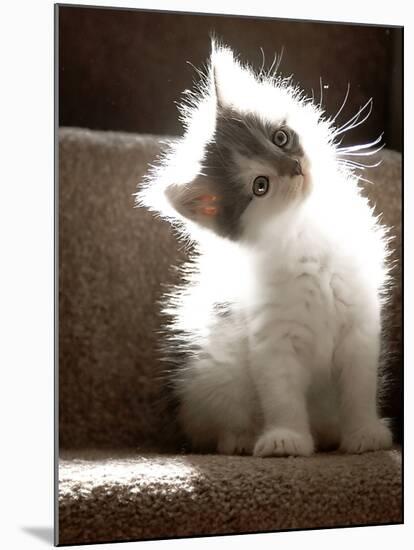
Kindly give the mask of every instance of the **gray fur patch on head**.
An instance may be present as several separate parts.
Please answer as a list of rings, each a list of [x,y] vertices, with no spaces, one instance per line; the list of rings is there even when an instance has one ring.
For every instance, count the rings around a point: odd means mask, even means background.
[[[269,123],[261,120],[258,116],[250,113],[246,114],[241,114],[229,109],[218,109],[215,138],[215,142],[220,150],[224,152],[238,152],[241,156],[262,160],[275,165],[280,176],[295,175],[296,162],[304,153],[299,141],[297,134],[284,123],[276,127]],[[286,129],[289,133],[291,141],[287,149],[283,150],[274,144],[273,139],[274,133],[281,128]]]
[[[231,155],[231,151],[226,150],[222,150],[215,140],[206,146],[206,152],[203,164],[203,171],[208,179],[213,193],[219,197],[218,201],[218,210],[215,219],[215,226],[216,232],[222,236],[232,239],[237,239],[240,233],[240,220],[241,216],[251,200],[251,196],[246,191],[244,183],[237,170]]]
[[[256,116],[252,114],[240,114],[231,109],[218,108],[215,134],[213,140],[206,145],[203,163],[203,173],[213,194],[220,198],[217,203],[218,208],[214,226],[217,233],[228,238],[235,239],[239,237],[241,229],[240,219],[253,197],[252,190],[246,187],[243,170],[236,158],[240,157],[272,165],[280,176],[288,176],[292,177],[300,173],[300,165],[298,160],[303,156],[303,150],[295,133],[291,131],[291,143],[287,152],[283,151],[272,142],[273,134],[278,129],[262,121]]]

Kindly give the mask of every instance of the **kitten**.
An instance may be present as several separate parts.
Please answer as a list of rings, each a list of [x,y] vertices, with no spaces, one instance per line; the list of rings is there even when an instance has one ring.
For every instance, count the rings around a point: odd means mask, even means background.
[[[195,450],[261,456],[311,455],[316,449],[340,448],[343,452],[354,453],[389,448],[392,443],[391,431],[377,413],[377,374],[380,345],[381,304],[386,277],[386,232],[359,191],[352,165],[339,161],[342,152],[334,142],[337,136],[361,121],[363,110],[345,126],[337,130],[321,109],[288,80],[271,74],[256,74],[238,61],[229,47],[213,42],[209,67],[195,92],[187,92],[188,100],[181,108],[186,131],[151,169],[138,196],[138,203],[158,212],[196,244],[195,266],[187,271],[184,284],[169,297],[165,312],[173,316],[169,345],[172,350],[183,352],[186,358],[172,375],[173,385],[180,402],[179,419]]]

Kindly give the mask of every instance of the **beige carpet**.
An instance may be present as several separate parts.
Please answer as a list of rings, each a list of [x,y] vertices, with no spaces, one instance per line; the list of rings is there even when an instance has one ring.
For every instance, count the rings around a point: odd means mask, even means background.
[[[177,455],[143,454],[129,450],[124,452],[88,451],[63,453],[60,468],[60,522],[63,542],[102,541],[248,532],[401,522],[401,455],[397,450],[349,456],[328,454],[322,454],[309,458],[275,458],[267,459],[205,455]]]

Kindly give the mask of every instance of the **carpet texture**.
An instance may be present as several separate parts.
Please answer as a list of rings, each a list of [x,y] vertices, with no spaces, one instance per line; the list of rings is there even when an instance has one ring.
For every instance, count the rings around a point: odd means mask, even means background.
[[[175,267],[185,260],[186,252],[166,224],[142,209],[133,209],[136,186],[161,147],[157,137],[66,128],[59,133],[59,439],[61,454],[59,469],[59,544],[203,534],[257,531],[356,524],[398,522],[402,521],[400,451],[370,453],[360,456],[321,454],[308,459],[263,459],[182,454],[180,434],[173,419],[166,412],[160,378],[161,366],[155,351],[160,323],[159,300],[166,286],[178,280]],[[401,422],[401,300],[400,277],[401,158],[396,152],[381,151],[382,165],[366,173],[376,185],[366,184],[365,191],[393,233],[394,285],[388,310],[384,339],[388,360],[388,386],[384,403],[384,413],[394,419],[394,433],[399,441]]]
[[[117,539],[142,539],[213,534],[241,533],[293,529],[401,522],[400,454],[397,450],[349,456],[334,454],[321,454],[310,458],[264,459],[249,457],[233,457],[209,455],[181,455],[139,454],[130,450],[123,452],[88,451],[63,453],[60,466],[60,521],[64,528],[64,543],[81,542],[102,542]]]

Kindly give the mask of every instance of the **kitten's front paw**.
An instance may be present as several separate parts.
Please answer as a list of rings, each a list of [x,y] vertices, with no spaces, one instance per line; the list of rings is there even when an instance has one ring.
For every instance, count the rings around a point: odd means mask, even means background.
[[[279,456],[310,456],[314,451],[314,444],[312,436],[307,433],[302,433],[286,428],[274,428],[264,433],[257,441],[254,448],[253,455],[258,457]]]
[[[240,433],[229,432],[224,433],[219,437],[217,447],[217,452],[221,454],[230,455],[251,455],[253,449],[254,439],[252,435],[246,432]]]
[[[371,451],[375,451],[383,449],[389,449],[392,445],[392,434],[390,430],[383,420],[378,420],[375,422],[362,426],[356,430],[344,433],[342,437],[340,449],[342,452],[356,454]]]

